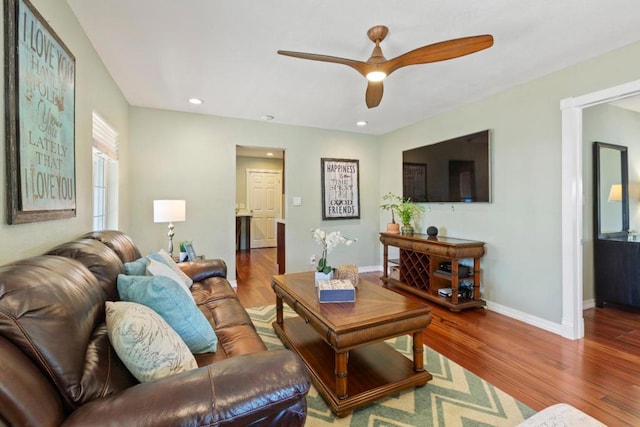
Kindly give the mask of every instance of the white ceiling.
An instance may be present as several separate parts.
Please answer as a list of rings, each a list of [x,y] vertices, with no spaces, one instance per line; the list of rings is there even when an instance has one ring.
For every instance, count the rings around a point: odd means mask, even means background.
[[[640,3],[636,0],[478,0],[287,0],[271,1],[249,0],[67,0],[109,71],[131,105],[255,120],[267,115],[275,116],[270,122],[373,134],[383,134],[617,48],[640,40]],[[493,47],[475,54],[443,62],[401,68],[385,81],[385,92],[379,107],[367,110],[364,100],[366,80],[350,67],[282,56],[275,53],[279,49],[323,54],[366,61],[374,47],[365,34],[370,26],[384,24],[391,30],[381,46],[385,55],[389,59],[421,46],[448,39],[490,33],[496,41]],[[200,106],[190,105],[186,100],[191,97],[201,98],[206,102]],[[355,126],[357,120],[366,120],[368,125],[362,128]]]

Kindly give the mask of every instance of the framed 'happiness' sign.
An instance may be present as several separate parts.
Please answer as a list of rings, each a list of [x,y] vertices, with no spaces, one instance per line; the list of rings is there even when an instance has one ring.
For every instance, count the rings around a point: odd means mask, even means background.
[[[322,178],[322,220],[343,219],[356,219],[360,218],[359,182],[359,160],[321,158]]]

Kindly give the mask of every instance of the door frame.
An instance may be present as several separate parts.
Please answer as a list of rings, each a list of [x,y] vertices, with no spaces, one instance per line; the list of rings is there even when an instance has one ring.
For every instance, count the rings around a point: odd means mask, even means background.
[[[640,79],[631,82],[576,97],[564,98],[560,103],[562,114],[562,336],[571,339],[584,338],[583,297],[583,250],[582,246],[583,232],[583,163],[583,136],[582,132],[583,109],[589,107],[640,94]]]

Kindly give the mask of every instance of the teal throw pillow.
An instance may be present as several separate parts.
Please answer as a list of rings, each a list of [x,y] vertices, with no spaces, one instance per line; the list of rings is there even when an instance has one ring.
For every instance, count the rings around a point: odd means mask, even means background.
[[[217,337],[210,324],[191,298],[186,293],[176,281],[164,276],[130,276],[119,274],[117,281],[118,290],[121,300],[143,304],[156,312],[172,327],[183,340],[191,351],[196,354],[211,352],[215,352],[217,348]]]
[[[124,264],[124,271],[126,275],[142,276],[146,275],[146,271],[148,262],[148,260],[145,256],[135,261],[129,262]]]

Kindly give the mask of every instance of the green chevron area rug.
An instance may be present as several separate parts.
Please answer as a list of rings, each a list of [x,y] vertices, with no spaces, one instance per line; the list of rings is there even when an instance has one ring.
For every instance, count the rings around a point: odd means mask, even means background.
[[[335,416],[313,386],[307,396],[308,414],[306,426],[311,427],[337,426],[366,427],[396,426],[401,427],[459,426],[463,427],[488,426],[515,426],[535,413],[533,410],[425,345],[425,367],[434,377],[426,386],[407,390],[355,410],[348,417],[340,418]],[[269,349],[283,348],[282,344],[271,326],[276,314],[275,305],[247,309],[249,314],[261,337]],[[412,358],[412,343],[410,337],[402,336],[386,342],[408,357]],[[289,307],[285,305],[284,317],[297,316]]]

